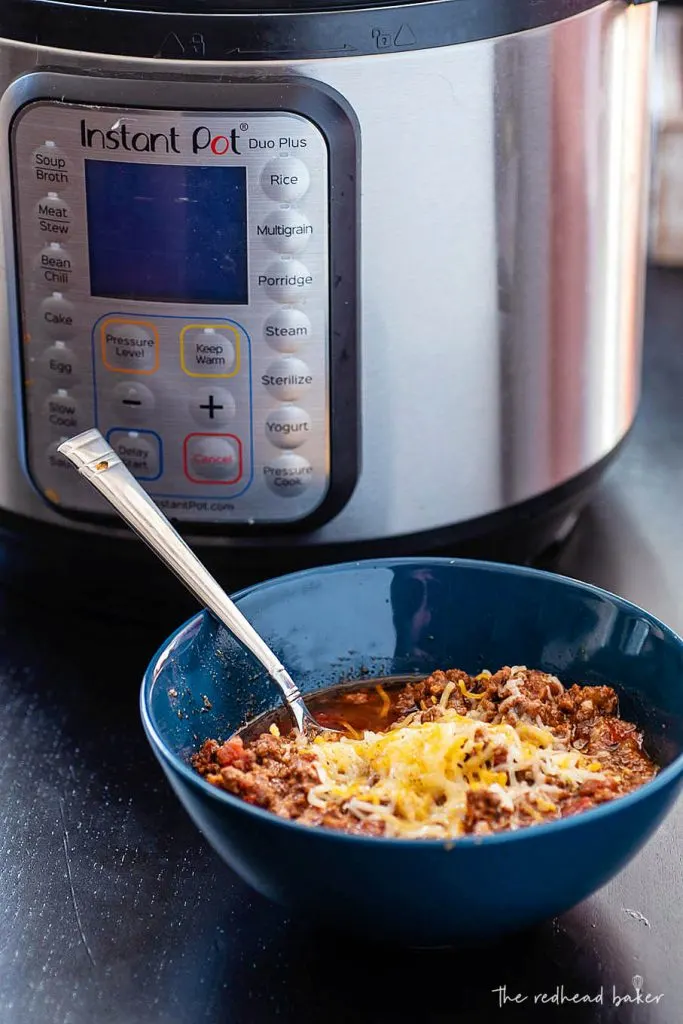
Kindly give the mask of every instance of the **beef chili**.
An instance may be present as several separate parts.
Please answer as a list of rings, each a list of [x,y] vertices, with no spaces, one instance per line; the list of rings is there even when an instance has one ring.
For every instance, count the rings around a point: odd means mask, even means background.
[[[284,716],[258,718],[245,733],[221,742],[209,738],[192,758],[193,768],[211,784],[259,807],[303,824],[375,836],[446,839],[512,830],[573,815],[632,791],[655,777],[657,767],[643,750],[642,736],[635,726],[619,717],[617,695],[610,686],[564,686],[555,676],[518,666],[472,676],[457,669],[435,672],[427,678],[398,683],[383,680],[354,684],[315,695],[308,703],[321,724],[344,730],[342,736],[323,735],[310,742],[288,727]]]

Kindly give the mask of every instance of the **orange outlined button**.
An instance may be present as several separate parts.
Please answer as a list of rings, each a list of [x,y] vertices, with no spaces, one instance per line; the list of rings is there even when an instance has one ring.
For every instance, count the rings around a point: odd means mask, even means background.
[[[239,373],[241,359],[239,327],[229,324],[187,324],[180,332],[180,358],[182,370],[191,377],[231,378]]]
[[[106,369],[118,373],[141,374],[152,374],[157,371],[159,364],[159,339],[157,330],[152,323],[144,320],[110,317],[103,321],[100,327],[102,359]]]

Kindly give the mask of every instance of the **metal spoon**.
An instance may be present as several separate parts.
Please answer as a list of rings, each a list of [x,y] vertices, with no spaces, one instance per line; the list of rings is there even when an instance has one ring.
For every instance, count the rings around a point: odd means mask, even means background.
[[[299,730],[307,737],[332,731],[319,725],[306,707],[299,690],[286,669],[265,642],[231,600],[129,471],[120,458],[97,429],[91,429],[62,443],[57,450],[77,467],[80,474],[100,492],[133,530],[175,574],[185,586],[257,659],[280,688]]]

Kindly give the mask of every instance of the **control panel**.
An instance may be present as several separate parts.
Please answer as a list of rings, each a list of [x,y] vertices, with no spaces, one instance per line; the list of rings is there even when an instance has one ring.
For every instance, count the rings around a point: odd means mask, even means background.
[[[50,503],[67,512],[101,511],[100,498],[84,485],[56,449],[63,439],[96,425],[150,494],[173,518],[200,523],[268,524],[306,520],[326,499],[331,475],[330,175],[328,142],[320,127],[304,114],[283,110],[196,111],[124,108],[39,99],[24,104],[12,120],[11,141],[26,468],[35,486]]]

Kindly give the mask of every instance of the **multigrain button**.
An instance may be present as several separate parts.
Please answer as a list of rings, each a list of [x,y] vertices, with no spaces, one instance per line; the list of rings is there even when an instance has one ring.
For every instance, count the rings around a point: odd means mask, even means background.
[[[69,162],[65,153],[50,139],[33,152],[32,163],[36,180],[47,185],[69,185]]]
[[[40,284],[53,288],[57,287],[63,291],[70,288],[74,266],[72,255],[58,242],[51,242],[41,250],[35,261],[36,276]]]
[[[305,164],[301,161],[292,157],[280,157],[269,162],[262,171],[261,182],[263,190],[270,198],[286,202],[294,202],[301,198],[308,190],[310,183],[310,174]]]
[[[232,377],[239,371],[239,333],[237,329],[227,326],[220,330],[213,328],[196,328],[189,326],[181,331],[181,365],[186,375],[198,377]]]
[[[311,386],[313,378],[309,368],[305,362],[295,356],[287,355],[273,361],[261,378],[262,385],[277,399],[284,402],[294,401],[300,398]]]
[[[102,323],[100,331],[103,362],[106,368],[114,372],[137,374],[150,374],[155,372],[158,367],[159,353],[158,335],[155,327],[150,322],[133,320],[129,321],[122,318],[109,318]]]
[[[309,318],[301,310],[290,308],[284,308],[276,311],[264,322],[264,337],[268,344],[278,352],[287,353],[295,352],[306,342],[310,339],[312,330]]]
[[[263,222],[257,226],[257,236],[263,240],[269,248],[277,252],[288,254],[293,254],[302,251],[308,244],[313,233],[313,228],[306,216],[297,210],[290,207],[274,210]]]
[[[46,196],[37,203],[34,211],[39,230],[43,236],[47,238],[64,239],[68,236],[71,224],[71,210],[68,204],[55,192],[48,192]]]
[[[273,410],[267,415],[265,423],[265,434],[269,441],[276,447],[283,449],[294,449],[300,447],[308,439],[311,429],[311,417],[304,409],[290,405],[284,405]]]
[[[300,262],[283,256],[280,261],[270,264],[263,273],[259,274],[257,279],[259,287],[263,288],[269,296],[277,302],[284,303],[294,302],[304,299],[312,289],[314,279],[306,266]]]
[[[206,386],[197,389],[189,400],[190,413],[198,424],[206,428],[223,425],[235,416],[236,404],[233,395],[225,388]]]
[[[112,405],[116,412],[116,420],[126,423],[126,421],[137,422],[152,412],[156,404],[153,392],[146,386],[138,382],[126,382],[119,383],[113,390],[111,397]]]
[[[162,470],[162,455],[160,438],[153,431],[128,431],[113,429],[107,435],[107,440],[130,471],[137,479],[150,481],[160,478]]]
[[[44,414],[51,427],[63,431],[77,432],[81,427],[80,414],[80,403],[65,389],[59,389],[47,398],[44,404]]]
[[[216,435],[195,433],[187,436],[184,443],[184,463],[186,476],[193,482],[205,482],[219,484],[228,484],[237,482],[241,478],[242,470],[241,445],[238,439],[232,435]]]
[[[313,469],[310,463],[302,456],[292,453],[285,453],[270,462],[266,463],[263,468],[263,474],[267,485],[272,492],[282,497],[296,497],[305,491],[311,482],[313,475]]]
[[[63,342],[58,341],[44,352],[41,358],[42,367],[47,377],[52,380],[61,384],[66,387],[67,382],[71,384],[78,380],[78,366],[76,358],[71,349]]]
[[[40,320],[45,330],[51,337],[60,338],[70,337],[75,332],[75,306],[62,296],[61,292],[55,291],[43,301],[40,307]]]

